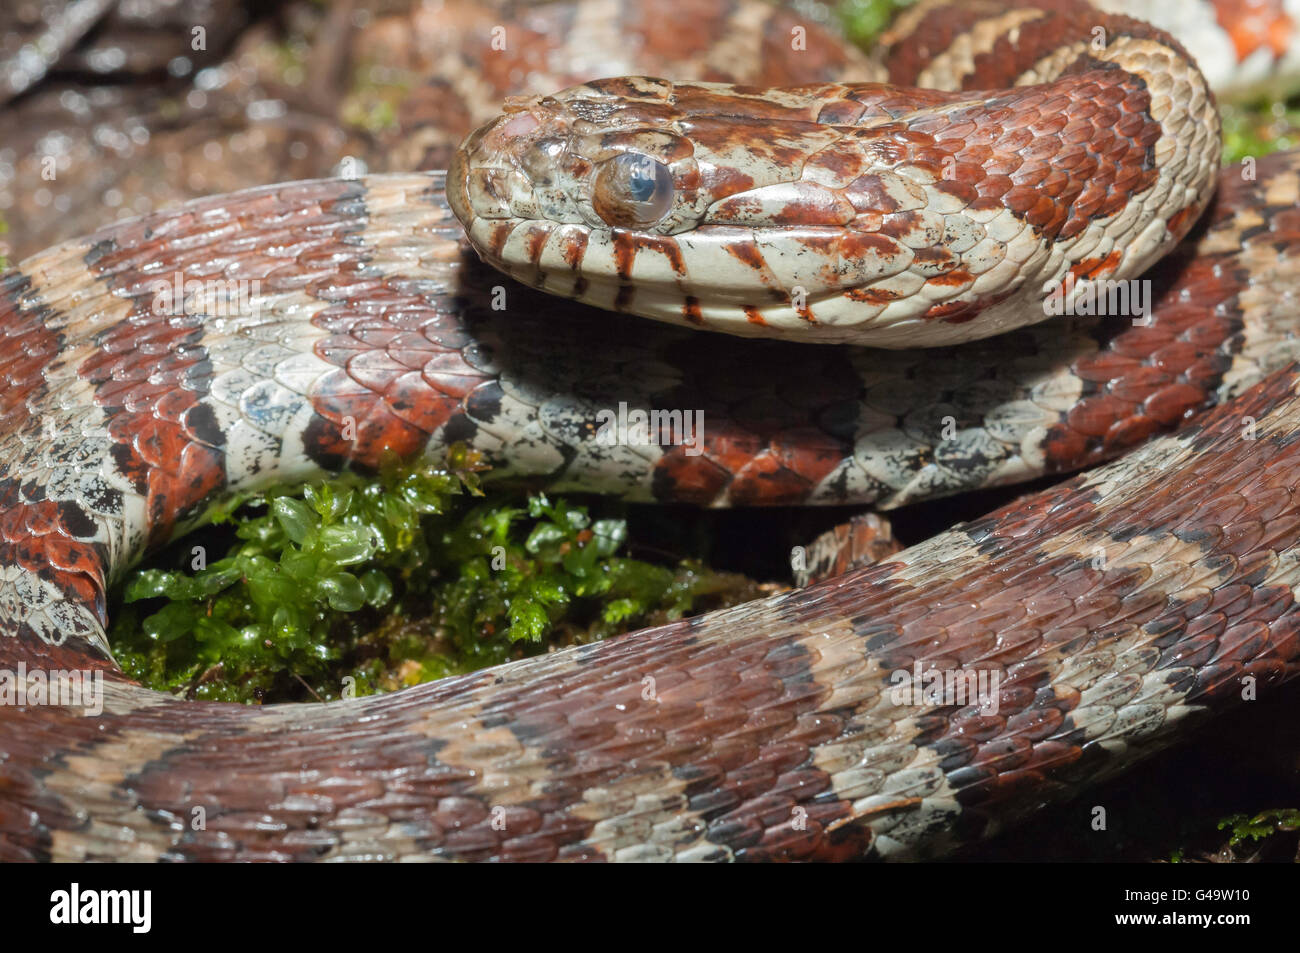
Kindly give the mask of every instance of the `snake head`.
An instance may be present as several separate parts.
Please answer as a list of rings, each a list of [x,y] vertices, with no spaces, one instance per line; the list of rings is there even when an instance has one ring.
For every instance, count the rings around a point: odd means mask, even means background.
[[[485,258],[513,274],[544,269],[543,261],[558,253],[571,270],[582,259],[591,236],[619,230],[646,235],[672,235],[698,226],[702,215],[698,168],[691,139],[666,124],[650,124],[645,101],[661,102],[672,84],[650,78],[637,77],[586,84],[550,97],[507,99],[503,113],[471,134],[456,155],[449,177],[449,198],[456,213],[468,227],[472,241]]]
[[[472,133],[458,150],[447,178],[448,199],[482,259],[518,279],[558,295],[666,321],[695,323],[697,308],[743,316],[745,304],[790,300],[780,278],[755,265],[751,252],[757,239],[771,245],[800,232],[805,220],[796,195],[766,203],[763,190],[797,181],[805,159],[839,137],[833,127],[816,122],[818,97],[793,93],[784,100],[768,91],[710,83],[674,83],[645,76],[598,80],[550,96],[508,100],[501,114]]]
[[[612,82],[604,81],[551,97],[507,100],[503,114],[472,134],[458,153],[453,175],[459,198],[467,202],[473,214],[498,221],[580,224],[593,229],[625,228],[670,235],[694,226],[700,218],[696,204],[699,176],[690,139],[671,129],[648,127],[604,97],[589,99],[573,94]],[[662,81],[637,79],[638,83],[658,83]]]
[[[1072,277],[1132,280],[1186,230],[1209,198],[1218,154],[1217,117],[1198,77],[1176,69],[1180,93],[1154,114],[1143,78],[1121,69],[1089,69],[1038,85],[980,92],[911,89],[873,84],[820,84],[769,89],[635,77],[600,80],[545,97],[510,101],[503,114],[474,132],[459,149],[447,179],[448,199],[483,260],[527,284],[610,310],[742,335],[891,347],[938,346],[983,337],[1048,318],[1044,299]],[[1183,135],[1163,166],[1154,158],[1175,134]],[[1107,109],[1091,103],[1104,93]]]

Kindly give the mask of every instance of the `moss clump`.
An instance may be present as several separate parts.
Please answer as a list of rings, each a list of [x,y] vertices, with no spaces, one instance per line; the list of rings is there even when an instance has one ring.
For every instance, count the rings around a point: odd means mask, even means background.
[[[155,688],[203,699],[234,701],[325,699],[389,689],[510,660],[560,645],[591,641],[641,623],[671,620],[702,607],[752,599],[757,590],[741,577],[713,572],[686,560],[670,568],[620,556],[628,531],[622,519],[592,519],[586,508],[533,495],[526,501],[481,498],[476,455],[457,447],[443,464],[387,468],[373,484],[343,477],[245,499],[229,552],[213,562],[187,540],[178,549],[185,569],[140,569],[128,576],[109,636],[125,672]],[[232,523],[229,510],[214,515],[215,523]]]
[[[1255,845],[1259,841],[1274,837],[1275,835],[1300,831],[1300,809],[1269,809],[1254,815],[1235,814],[1221,820],[1218,825],[1219,830],[1230,830],[1230,838],[1226,847],[1234,851],[1242,847]]]

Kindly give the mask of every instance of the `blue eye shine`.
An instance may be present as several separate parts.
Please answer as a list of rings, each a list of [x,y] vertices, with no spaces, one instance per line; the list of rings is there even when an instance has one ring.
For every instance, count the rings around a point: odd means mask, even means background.
[[[602,162],[596,171],[592,199],[593,208],[604,221],[612,226],[643,228],[657,224],[672,209],[675,192],[671,173],[664,164],[644,154],[624,152]]]
[[[654,194],[658,179],[656,168],[664,168],[647,157],[633,157],[633,163],[629,163],[628,180],[629,193],[635,201],[644,203],[648,201]]]

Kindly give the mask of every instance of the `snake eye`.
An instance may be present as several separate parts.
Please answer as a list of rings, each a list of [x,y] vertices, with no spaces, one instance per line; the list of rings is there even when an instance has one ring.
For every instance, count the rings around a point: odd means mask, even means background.
[[[628,152],[619,154],[601,163],[595,175],[592,202],[594,210],[608,225],[622,227],[645,227],[657,224],[669,211],[673,205],[674,191],[671,173],[665,165],[646,155]]]

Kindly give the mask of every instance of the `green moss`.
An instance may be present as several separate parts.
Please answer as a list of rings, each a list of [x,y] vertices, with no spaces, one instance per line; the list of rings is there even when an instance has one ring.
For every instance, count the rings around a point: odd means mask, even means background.
[[[399,115],[401,106],[410,98],[411,91],[421,85],[422,79],[412,71],[378,62],[366,62],[358,65],[354,71],[340,108],[340,118],[344,124],[367,134],[376,136],[400,128]]]
[[[370,84],[359,87],[346,97],[341,112],[342,123],[371,135],[398,129],[398,104],[407,96],[409,84],[399,82],[389,84]]]
[[[748,581],[685,561],[669,568],[619,556],[628,532],[622,519],[592,519],[586,508],[536,495],[527,499],[483,498],[476,478],[482,466],[472,454],[458,447],[442,466],[390,467],[369,485],[345,477],[245,500],[229,552],[212,562],[203,558],[204,547],[180,546],[185,569],[138,569],[127,578],[109,637],[124,671],[150,686],[203,699],[234,701],[292,700],[305,693],[323,699],[388,689],[492,665],[562,645],[599,639],[639,623],[676,619],[706,604],[741,601],[757,594]],[[219,523],[233,520],[232,506],[214,516]]]
[[[869,48],[872,42],[889,24],[897,12],[910,4],[914,0],[848,0],[837,7],[836,12],[839,17],[846,36],[854,43],[864,48]]]
[[[1231,163],[1252,156],[1256,158],[1300,144],[1300,100],[1294,99],[1287,101],[1263,99],[1248,105],[1221,107],[1224,139],[1224,163]]]
[[[1300,831],[1300,809],[1269,809],[1254,815],[1235,814],[1221,820],[1218,825],[1219,830],[1231,830],[1228,847],[1234,849],[1266,839],[1278,834]]]

